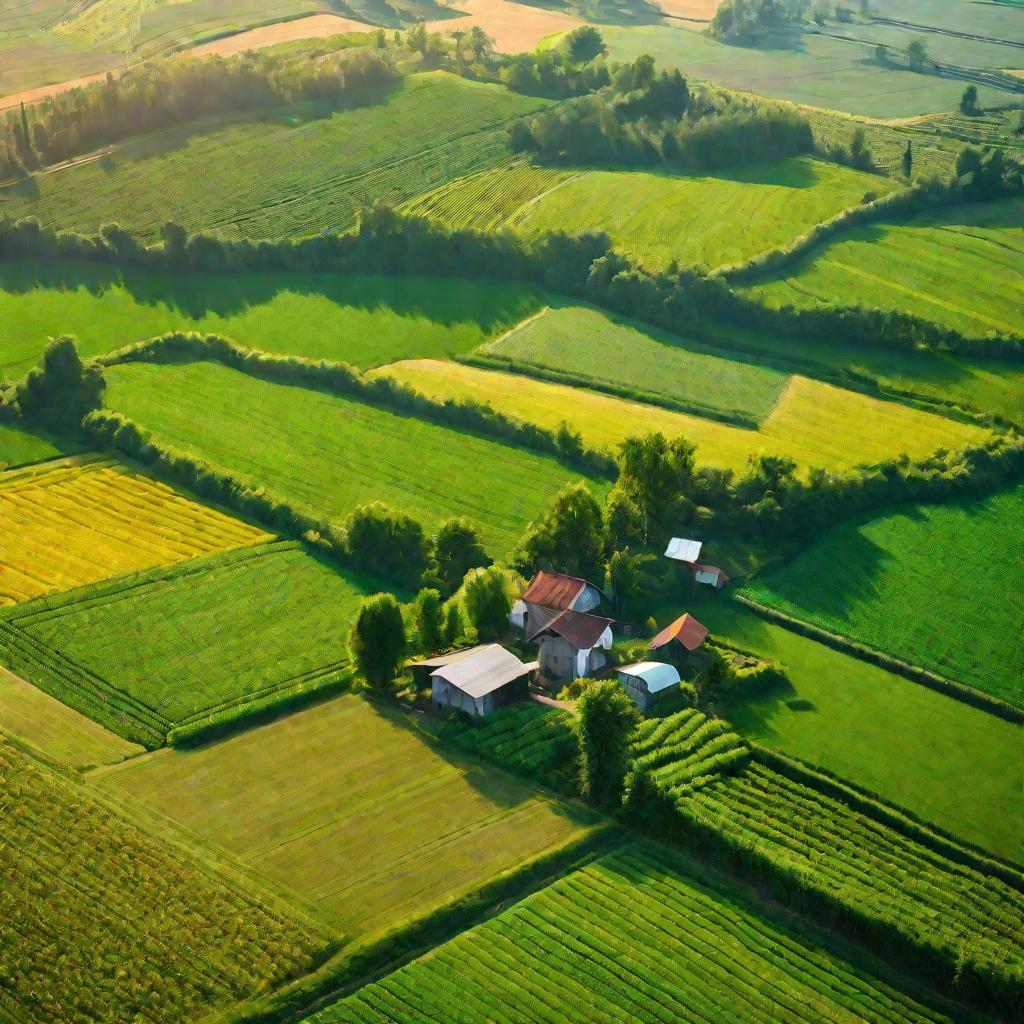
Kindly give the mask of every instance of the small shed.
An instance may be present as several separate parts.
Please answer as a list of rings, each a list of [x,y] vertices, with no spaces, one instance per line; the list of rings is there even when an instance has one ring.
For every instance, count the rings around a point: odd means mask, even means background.
[[[635,704],[643,711],[649,710],[657,694],[681,682],[678,670],[674,666],[659,662],[643,662],[619,667],[617,670],[618,678]]]
[[[523,595],[514,605],[509,616],[510,624],[526,633],[536,632],[562,611],[569,610],[580,612],[587,612],[598,606],[601,599],[601,593],[598,588],[584,579],[553,572],[540,571],[533,578]]]
[[[692,565],[699,559],[702,546],[702,542],[683,538],[671,538],[665,552],[665,557],[677,561]]]
[[[436,709],[443,710],[447,708],[463,710],[471,715],[482,716],[527,696],[530,674],[538,669],[537,663],[525,663],[498,644],[489,644],[462,652],[464,656],[431,672],[431,697]]]
[[[662,648],[674,641],[679,643],[687,652],[693,652],[702,644],[708,633],[708,629],[687,612],[657,634],[650,643],[650,650],[656,650]]]
[[[708,564],[695,563],[692,567],[693,577],[697,583],[713,586],[717,589],[722,589],[729,581],[729,577],[721,568]]]
[[[607,660],[603,652],[610,649],[613,641],[612,629],[613,619],[567,610],[559,613],[531,636],[529,640],[539,640],[539,662],[541,673],[551,679],[569,682],[577,678],[590,676],[605,665]]]

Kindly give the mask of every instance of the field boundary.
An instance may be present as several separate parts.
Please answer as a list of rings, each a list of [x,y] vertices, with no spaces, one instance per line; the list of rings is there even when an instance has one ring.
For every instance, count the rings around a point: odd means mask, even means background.
[[[1015,724],[1024,724],[1024,710],[960,682],[948,679],[928,670],[908,663],[876,649],[831,632],[760,603],[740,594],[732,594],[733,599],[760,617],[841,652],[899,675],[911,681],[997,716]]]

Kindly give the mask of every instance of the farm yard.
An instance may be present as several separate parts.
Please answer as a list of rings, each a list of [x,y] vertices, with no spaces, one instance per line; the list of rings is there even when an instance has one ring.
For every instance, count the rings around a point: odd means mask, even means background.
[[[107,578],[268,540],[265,532],[194,501],[168,486],[108,457],[79,456],[0,474],[0,562],[5,570],[0,578],[0,606],[15,603],[56,590],[66,590]]]
[[[213,363],[195,363],[181,366],[123,365],[107,369],[107,406],[130,417],[170,446],[191,451],[270,491],[340,522],[359,505],[378,500],[420,519],[429,530],[450,516],[465,516],[479,526],[486,548],[501,556],[509,550],[531,520],[566,483],[584,477],[549,456],[310,389],[265,382]],[[609,485],[601,479],[588,480],[596,493],[603,494]],[[251,430],[259,423],[259,442],[254,445]],[[459,488],[447,486],[458,479]]]
[[[176,821],[194,838],[228,849],[234,856],[303,898],[326,923],[350,936],[374,932],[431,911],[525,861],[583,837],[596,823],[582,808],[561,804],[503,773],[435,752],[404,715],[353,696],[344,696],[210,746],[192,750],[169,750],[132,761],[95,777],[102,789],[131,799]],[[324,771],[309,772],[309,765],[324,765]]]

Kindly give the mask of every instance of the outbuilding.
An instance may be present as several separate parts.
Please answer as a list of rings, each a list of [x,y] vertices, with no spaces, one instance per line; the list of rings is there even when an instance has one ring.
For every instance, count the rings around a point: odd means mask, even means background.
[[[533,578],[520,599],[514,604],[509,616],[510,623],[527,634],[537,632],[562,611],[588,612],[600,605],[601,593],[597,587],[583,579],[559,573],[540,571]]]
[[[691,615],[685,613],[662,630],[653,638],[650,644],[650,650],[656,650],[662,648],[676,641],[686,652],[693,652],[702,644],[708,633],[708,629]]]
[[[539,663],[541,674],[550,679],[569,682],[577,678],[588,677],[606,665],[607,659],[603,652],[610,649],[613,641],[612,628],[613,619],[567,610],[559,613],[531,636],[530,640],[539,640]]]
[[[671,538],[664,555],[669,559],[692,565],[696,563],[699,558],[703,542],[684,538]]]
[[[660,693],[680,683],[681,679],[678,671],[674,666],[659,662],[643,662],[619,667],[617,670],[618,678],[635,704],[643,711],[649,710],[656,696]]]
[[[722,589],[729,581],[729,577],[721,568],[708,564],[695,563],[692,567],[693,577],[697,583],[713,586],[717,589]]]
[[[497,643],[470,649],[457,659],[431,671],[431,698],[438,711],[450,708],[464,711],[473,716],[483,716],[527,696],[530,674],[538,669],[537,662],[525,663]]]

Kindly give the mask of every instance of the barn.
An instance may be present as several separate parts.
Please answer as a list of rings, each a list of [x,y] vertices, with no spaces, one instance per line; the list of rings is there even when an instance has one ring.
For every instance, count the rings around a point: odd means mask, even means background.
[[[530,674],[538,669],[537,663],[525,663],[497,643],[471,649],[430,673],[432,703],[439,710],[451,709],[460,710],[475,716],[484,716],[506,705],[527,697]]]
[[[674,666],[659,662],[644,662],[618,667],[617,672],[618,678],[635,704],[643,711],[648,711],[658,694],[680,683],[681,679],[678,671]]]
[[[587,677],[606,665],[605,652],[610,649],[613,641],[612,630],[613,619],[567,610],[559,613],[531,636],[530,640],[539,640],[539,669],[546,678],[569,682],[576,678]]]
[[[541,571],[534,576],[523,595],[513,606],[509,618],[512,625],[523,630],[524,634],[538,631],[560,612],[565,611],[587,612],[597,607],[601,600],[601,592],[592,584],[581,578],[553,572]]]

